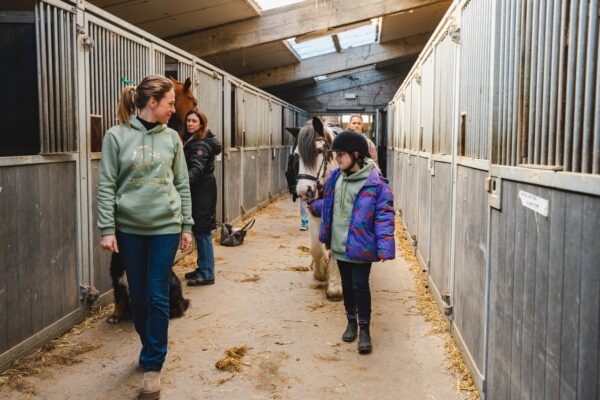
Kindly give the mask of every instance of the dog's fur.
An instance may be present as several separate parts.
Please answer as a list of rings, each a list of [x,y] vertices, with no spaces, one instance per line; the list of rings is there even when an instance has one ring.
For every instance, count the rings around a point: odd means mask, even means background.
[[[110,272],[114,294],[115,307],[112,315],[108,317],[107,322],[114,324],[118,323],[122,320],[128,320],[133,318],[128,284],[122,259],[118,253],[113,253],[111,259]],[[172,270],[169,285],[169,318],[176,318],[182,317],[191,304],[190,300],[183,297],[181,284],[179,279]]]

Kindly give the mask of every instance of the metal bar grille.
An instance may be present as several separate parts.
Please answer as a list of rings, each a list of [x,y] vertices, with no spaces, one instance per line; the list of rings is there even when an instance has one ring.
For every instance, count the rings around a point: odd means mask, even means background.
[[[101,132],[103,133],[116,123],[116,108],[123,86],[120,78],[123,77],[137,83],[149,73],[149,47],[145,46],[95,23],[90,22],[89,29],[89,34],[94,44],[90,51],[90,99],[91,115],[101,116]],[[159,63],[159,52],[155,52],[154,62]]]
[[[76,122],[77,111],[76,84],[74,77],[76,59],[73,55],[76,50],[75,14],[71,11],[63,8],[59,8],[39,1],[35,7],[36,18],[37,51],[40,76],[39,102],[41,111],[40,130],[42,153],[72,152],[77,151]]]
[[[465,147],[463,156],[479,159],[487,159],[487,137],[490,99],[489,90],[491,46],[491,30],[486,28],[491,26],[492,15],[494,8],[494,3],[488,0],[471,0],[462,7],[461,18],[461,40],[460,87],[460,110],[465,113]]]
[[[494,138],[497,150],[493,163],[513,166],[522,164],[580,173],[600,174],[599,135],[599,74],[598,70],[599,8],[598,0],[529,0],[512,0],[501,3],[499,19],[500,23],[497,84],[497,111],[494,122]],[[517,116],[516,124],[510,119]]]

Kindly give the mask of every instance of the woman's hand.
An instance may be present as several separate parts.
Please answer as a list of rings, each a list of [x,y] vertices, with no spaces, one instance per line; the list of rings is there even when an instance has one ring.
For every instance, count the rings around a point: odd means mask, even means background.
[[[108,251],[116,253],[120,253],[117,244],[117,240],[115,235],[108,235],[102,237],[100,243],[101,248]]]
[[[192,234],[189,232],[183,232],[181,233],[180,246],[180,250],[185,252],[186,251],[190,249],[192,244]]]

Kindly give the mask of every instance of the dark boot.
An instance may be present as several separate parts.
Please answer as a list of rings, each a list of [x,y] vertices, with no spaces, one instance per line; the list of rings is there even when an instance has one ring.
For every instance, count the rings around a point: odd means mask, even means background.
[[[342,340],[346,342],[352,342],[356,340],[358,328],[358,324],[356,319],[355,318],[353,319],[348,319],[348,324],[346,329],[344,333],[343,332]]]
[[[358,345],[358,350],[359,354],[369,354],[372,350],[372,346],[370,334],[369,327],[368,325],[361,325],[360,328],[359,338]]]

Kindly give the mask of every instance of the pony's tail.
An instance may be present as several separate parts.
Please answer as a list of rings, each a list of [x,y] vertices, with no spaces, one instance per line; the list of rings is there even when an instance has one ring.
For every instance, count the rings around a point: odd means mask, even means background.
[[[117,110],[117,118],[120,125],[125,125],[129,126],[129,122],[130,116],[134,114],[136,109],[134,100],[135,92],[135,86],[125,86],[121,94],[118,105]]]

